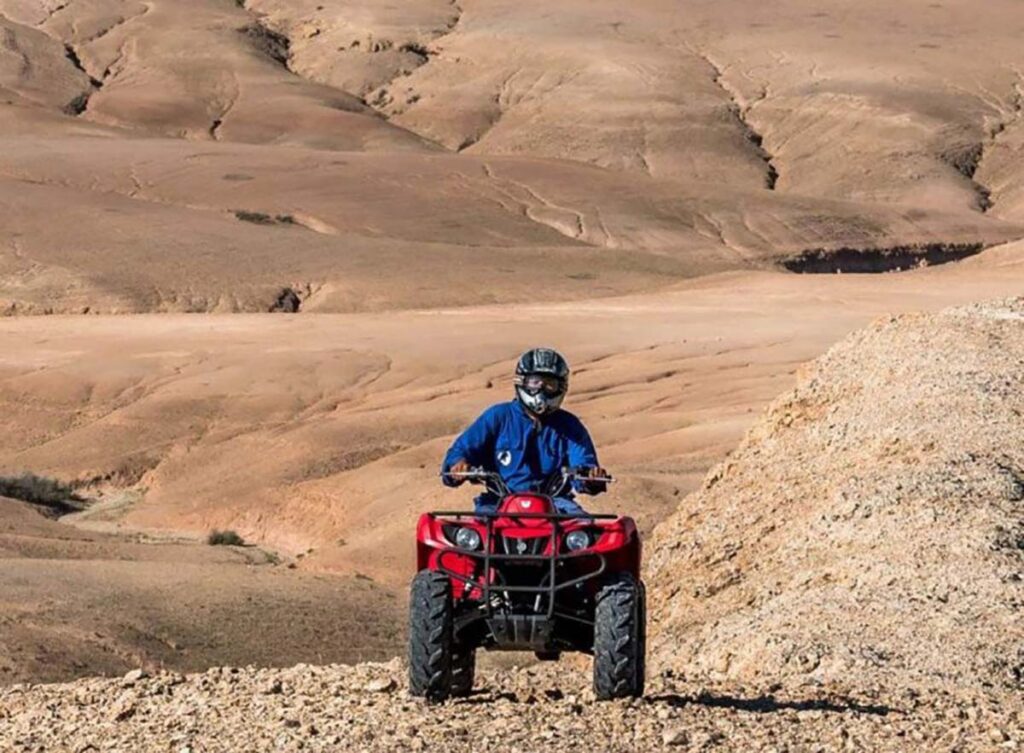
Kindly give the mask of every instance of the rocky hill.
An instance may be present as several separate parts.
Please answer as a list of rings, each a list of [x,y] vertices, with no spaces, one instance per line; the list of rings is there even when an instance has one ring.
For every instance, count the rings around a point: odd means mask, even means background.
[[[837,345],[805,372],[795,390],[776,401],[734,454],[710,473],[704,484],[656,534],[648,574],[655,598],[653,655],[659,663],[703,679],[726,678],[762,686],[782,681],[862,688],[998,688],[1015,693],[1024,688],[1024,442],[1024,300],[1019,299],[883,320]]]

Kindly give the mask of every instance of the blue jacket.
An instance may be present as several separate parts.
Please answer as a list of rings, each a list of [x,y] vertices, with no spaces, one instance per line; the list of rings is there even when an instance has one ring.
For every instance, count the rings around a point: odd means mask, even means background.
[[[498,472],[512,492],[537,491],[540,485],[561,467],[593,467],[599,465],[595,448],[587,430],[576,416],[562,409],[543,418],[539,428],[516,399],[490,407],[456,439],[444,458],[442,474],[459,459],[464,459],[471,465]],[[493,507],[499,500],[487,491],[476,499],[477,506]],[[587,489],[578,481],[573,485],[576,491],[587,493],[600,493],[600,489]],[[444,482],[450,486],[456,485],[454,481],[443,476]]]

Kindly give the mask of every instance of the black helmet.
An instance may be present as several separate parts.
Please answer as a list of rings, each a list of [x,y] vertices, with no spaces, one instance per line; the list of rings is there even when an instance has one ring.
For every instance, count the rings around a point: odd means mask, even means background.
[[[524,353],[517,363],[514,380],[517,398],[528,411],[539,416],[549,414],[559,409],[568,389],[569,367],[565,359],[556,351],[545,348],[535,348]]]

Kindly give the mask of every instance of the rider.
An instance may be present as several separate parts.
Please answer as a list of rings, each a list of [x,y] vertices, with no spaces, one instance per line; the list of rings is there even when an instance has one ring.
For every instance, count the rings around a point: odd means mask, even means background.
[[[566,467],[584,470],[573,486],[554,499],[556,509],[560,514],[585,516],[586,512],[573,498],[573,491],[595,495],[606,491],[607,482],[585,478],[604,478],[607,474],[599,464],[593,443],[585,427],[576,416],[559,408],[568,390],[569,367],[564,358],[553,349],[535,348],[524,353],[517,363],[514,379],[516,399],[491,406],[457,438],[447,453],[442,466],[442,479],[447,486],[458,486],[466,480],[449,473],[464,473],[476,467],[499,473],[512,492],[537,491],[542,483],[560,469]],[[500,500],[489,490],[476,498],[476,512],[494,512]]]

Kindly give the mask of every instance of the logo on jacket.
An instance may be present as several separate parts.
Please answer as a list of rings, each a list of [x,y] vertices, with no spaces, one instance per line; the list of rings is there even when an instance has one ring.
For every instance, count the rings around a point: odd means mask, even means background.
[[[506,450],[498,451],[497,458],[498,462],[503,466],[510,466],[512,459],[512,455],[510,451]]]

